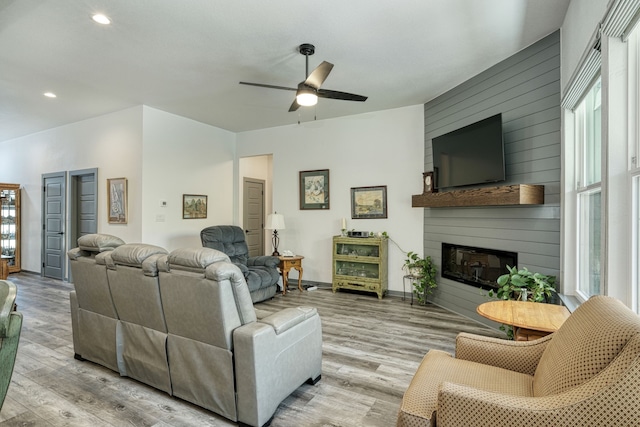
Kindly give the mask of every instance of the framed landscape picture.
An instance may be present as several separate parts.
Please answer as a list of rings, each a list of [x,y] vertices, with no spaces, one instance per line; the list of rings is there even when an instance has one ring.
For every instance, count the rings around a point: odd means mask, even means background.
[[[329,209],[329,169],[323,169],[325,170],[300,171],[300,210],[321,209]]]
[[[183,219],[200,219],[207,218],[207,195],[197,195],[183,194]]]
[[[364,219],[387,218],[387,186],[374,186],[372,187],[361,187],[351,188],[351,207],[352,219]]]
[[[107,191],[108,223],[113,224],[127,224],[127,178],[115,178],[113,179],[107,179]]]

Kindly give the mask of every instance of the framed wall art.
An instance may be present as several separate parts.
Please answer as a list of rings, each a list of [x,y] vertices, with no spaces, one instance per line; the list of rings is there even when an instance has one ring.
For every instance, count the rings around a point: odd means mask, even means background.
[[[183,194],[183,219],[200,219],[207,218],[207,195],[197,195]]]
[[[352,219],[364,219],[387,218],[387,186],[373,186],[371,187],[361,187],[351,188],[351,213]]]
[[[127,212],[128,205],[127,198],[127,178],[114,178],[112,179],[107,179],[107,196],[108,218],[108,223],[113,224],[127,224],[128,217]]]
[[[300,181],[299,185],[300,193],[300,210],[321,209],[329,209],[330,204],[329,183],[329,169],[323,169],[325,170],[300,171]]]

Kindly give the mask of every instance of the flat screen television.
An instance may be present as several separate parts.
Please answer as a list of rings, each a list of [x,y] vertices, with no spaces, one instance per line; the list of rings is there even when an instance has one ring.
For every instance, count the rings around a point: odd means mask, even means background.
[[[435,182],[435,188],[441,189],[504,181],[505,175],[504,146],[502,128],[502,115],[498,114],[493,116],[448,133],[432,139],[433,158]]]

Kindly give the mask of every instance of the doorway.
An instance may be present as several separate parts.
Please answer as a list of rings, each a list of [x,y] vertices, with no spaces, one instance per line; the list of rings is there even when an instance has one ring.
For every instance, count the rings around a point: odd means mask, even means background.
[[[42,186],[43,190],[42,205],[42,276],[56,279],[63,280],[65,271],[65,232],[64,228],[65,222],[66,190],[66,172],[56,172],[58,173],[42,174]]]
[[[243,223],[250,257],[263,255],[265,254],[264,237],[264,193],[265,181],[251,178],[243,178]]]
[[[97,168],[69,172],[71,189],[70,224],[70,248],[77,248],[77,239],[81,236],[88,234],[97,233],[97,199],[98,195],[97,176]]]

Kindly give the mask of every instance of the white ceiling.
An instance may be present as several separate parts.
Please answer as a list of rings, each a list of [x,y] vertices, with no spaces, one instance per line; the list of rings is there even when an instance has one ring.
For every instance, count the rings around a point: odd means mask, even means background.
[[[424,103],[560,28],[570,0],[195,0],[0,0],[0,141],[142,104],[235,132],[278,126],[315,119],[324,119]],[[317,52],[309,58],[310,71],[324,60],[336,64],[322,88],[369,96],[365,103],[323,99],[314,107],[304,107],[293,113],[287,112],[295,92],[239,85],[239,80],[292,87],[305,78],[305,58],[296,51],[301,43],[314,43]],[[113,19],[110,26],[100,26],[89,18],[98,11]],[[43,97],[46,90],[58,94],[56,100]]]

